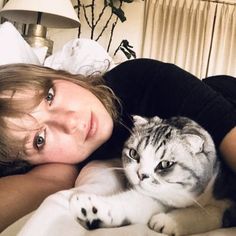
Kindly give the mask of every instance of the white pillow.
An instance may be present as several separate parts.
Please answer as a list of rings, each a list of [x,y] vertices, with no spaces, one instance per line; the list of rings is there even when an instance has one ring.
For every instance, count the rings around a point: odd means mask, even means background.
[[[0,65],[6,64],[17,63],[27,63],[40,65],[39,59],[38,58],[31,47],[30,47],[20,34],[16,28],[9,22],[6,22],[0,25]]]
[[[97,42],[90,39],[80,38],[71,40],[62,47],[63,48],[46,59],[44,65],[59,70],[57,69],[65,70],[73,74],[82,74],[86,75],[97,72],[104,72],[115,66],[112,59],[103,47]]]
[[[47,55],[48,47],[44,46],[42,47],[31,47],[33,51],[39,60],[40,64],[43,65],[46,57]]]

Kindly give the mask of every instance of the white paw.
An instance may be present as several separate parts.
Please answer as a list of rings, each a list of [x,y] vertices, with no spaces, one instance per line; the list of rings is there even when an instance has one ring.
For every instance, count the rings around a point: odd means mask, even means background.
[[[159,213],[159,214],[152,216],[151,220],[149,222],[149,227],[157,232],[163,233],[171,236],[175,236],[179,235],[179,228],[177,223],[174,218],[174,217],[171,216],[171,214],[165,213]]]
[[[70,209],[76,220],[78,220],[81,225],[88,229],[93,229],[103,227],[107,227],[112,226],[113,219],[112,218],[111,214],[111,210],[108,203],[106,202],[105,201],[103,197],[90,194],[74,194],[71,199],[70,202]]]

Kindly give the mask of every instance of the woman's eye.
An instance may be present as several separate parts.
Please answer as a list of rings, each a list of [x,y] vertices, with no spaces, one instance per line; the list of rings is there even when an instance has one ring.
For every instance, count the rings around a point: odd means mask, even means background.
[[[175,164],[175,162],[171,161],[161,161],[158,166],[158,169],[165,170],[163,169],[168,169],[169,168]]]
[[[137,161],[139,161],[139,156],[136,150],[132,148],[129,150],[129,156],[133,159]]]
[[[54,89],[52,88],[50,88],[46,97],[46,101],[48,101],[51,106],[51,104],[55,96]]]
[[[44,129],[43,131],[37,134],[34,139],[34,147],[39,150],[41,150],[45,144],[46,142],[46,132]]]

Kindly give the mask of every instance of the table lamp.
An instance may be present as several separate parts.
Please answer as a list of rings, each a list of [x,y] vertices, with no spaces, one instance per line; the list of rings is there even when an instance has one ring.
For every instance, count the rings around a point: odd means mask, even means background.
[[[74,9],[72,4],[70,0],[9,0],[4,7],[0,10],[0,16],[1,16],[9,20],[21,23],[28,24],[28,29],[26,35],[23,35],[26,41],[33,47],[48,47],[48,55],[52,54],[53,42],[52,40],[46,38],[47,31],[46,27],[53,28],[75,28],[79,26],[79,20]]]

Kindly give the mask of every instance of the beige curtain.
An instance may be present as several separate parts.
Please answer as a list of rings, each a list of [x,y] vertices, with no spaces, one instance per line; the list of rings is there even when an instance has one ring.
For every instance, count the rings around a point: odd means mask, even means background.
[[[236,77],[236,5],[230,4],[217,4],[217,10],[213,37],[211,53],[210,54],[208,74],[209,75],[226,74],[231,75]]]
[[[201,78],[205,77],[207,74],[209,59],[208,59],[210,50],[213,54],[214,48],[211,48],[215,13],[216,13],[216,3],[214,2],[197,0],[145,0],[145,11],[144,28],[142,54],[143,57],[149,57],[168,62],[174,63]],[[218,44],[216,41],[214,45]]]

